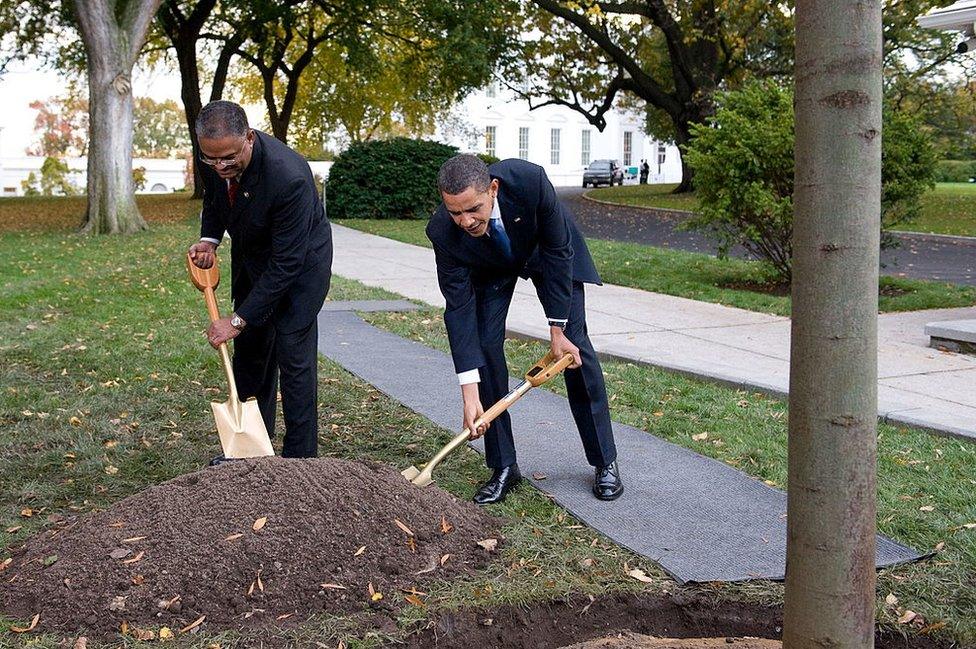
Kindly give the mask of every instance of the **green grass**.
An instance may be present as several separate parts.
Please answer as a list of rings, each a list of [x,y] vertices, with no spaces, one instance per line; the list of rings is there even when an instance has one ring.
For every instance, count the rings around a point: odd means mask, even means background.
[[[935,189],[921,196],[921,214],[915,221],[896,225],[896,230],[913,232],[968,236],[976,236],[976,184],[962,183],[938,183]],[[697,210],[697,201],[694,194],[675,195],[670,193],[676,185],[635,185],[595,189],[587,192],[587,196],[601,201],[639,207],[653,207],[693,211]]]
[[[610,283],[671,295],[779,315],[790,315],[790,297],[781,293],[789,290],[772,282],[768,267],[762,264],[738,259],[719,259],[705,254],[672,250],[631,243],[589,239],[588,246],[603,280]],[[976,287],[883,276],[880,280],[879,311],[892,312],[976,305]],[[425,222],[416,220],[389,220],[348,219],[339,222],[347,226],[414,245],[431,246],[424,233]]]
[[[962,527],[976,521],[976,500],[972,496],[976,479],[976,445],[939,437],[908,428],[879,425],[878,531],[924,552],[945,543],[933,559],[880,571],[878,587],[878,621],[897,628],[895,609],[883,602],[889,592],[897,597],[900,605],[923,615],[929,624],[944,622],[950,636],[964,643],[976,643],[976,530]],[[781,489],[786,487],[786,403],[762,394],[735,390],[687,378],[662,370],[628,363],[610,362],[603,364],[614,419],[730,465]],[[449,346],[439,310],[396,315],[376,313],[365,316],[374,324],[447,352]],[[758,583],[713,587],[718,596],[777,602],[783,593],[780,584]],[[512,374],[531,366],[547,347],[539,343],[507,340],[506,353]],[[546,386],[561,394],[566,393],[561,378]],[[623,475],[627,480],[627,457],[620,458]],[[706,439],[694,440],[700,433],[707,433]]]

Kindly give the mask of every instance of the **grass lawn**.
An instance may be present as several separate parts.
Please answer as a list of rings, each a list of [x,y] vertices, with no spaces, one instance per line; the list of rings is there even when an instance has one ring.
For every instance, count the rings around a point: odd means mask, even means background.
[[[630,243],[591,239],[588,245],[603,280],[610,283],[666,294],[780,315],[790,315],[790,299],[787,288],[771,284],[769,272],[762,264],[736,259],[718,259],[706,254],[672,250]],[[976,287],[970,287],[902,278],[881,277],[879,307],[881,312],[889,312],[976,305]],[[415,245],[431,246],[424,233],[425,222],[418,220],[347,220],[337,221],[344,225]]]
[[[6,548],[49,526],[48,517],[96,511],[151,485],[202,467],[219,450],[208,402],[223,391],[220,364],[201,336],[206,318],[201,297],[186,278],[182,254],[197,234],[195,222],[176,215],[148,231],[127,237],[82,237],[63,230],[0,233],[0,548]],[[398,630],[383,635],[362,626],[367,617],[315,617],[296,628],[269,631],[274,640],[300,646],[345,644],[351,649],[394,642],[432,615],[445,610],[543,602],[573,594],[636,593],[702,593],[714,601],[781,602],[782,585],[765,582],[679,587],[655,566],[590,531],[533,489],[520,489],[492,512],[504,517],[507,542],[499,561],[467,578],[432,584],[425,599],[428,609],[408,605],[398,611]],[[878,590],[879,621],[896,627],[897,610],[883,603],[887,594],[924,616],[935,636],[976,644],[976,528],[976,503],[972,497],[976,473],[976,446],[907,429],[880,427],[879,525],[882,532],[922,550],[941,547],[933,559],[881,572]],[[630,364],[608,363],[605,368],[615,418],[730,464],[781,487],[785,484],[785,404],[768,397],[729,389]],[[374,458],[402,467],[429,456],[451,436],[325,360],[320,364],[320,431],[322,453],[352,459]],[[438,310],[405,314],[372,314],[373,322],[445,350],[447,342]],[[486,472],[479,455],[464,449],[438,477],[438,485],[468,499]],[[172,641],[178,647],[255,646],[254,636],[208,632]],[[62,638],[51,635],[23,639],[7,632],[10,620],[0,619],[0,646],[58,647]],[[526,367],[543,352],[539,343],[508,341],[507,351],[512,369]],[[389,297],[384,292],[336,278],[331,299]],[[624,574],[623,564],[644,569],[651,583],[641,583]],[[117,645],[140,646],[134,639],[119,637]],[[228,283],[223,284],[220,299],[226,310]]]
[[[896,229],[902,231],[969,236],[976,236],[976,184],[962,183],[939,183],[934,190],[926,193],[921,199],[921,215],[913,223],[899,224]],[[697,209],[697,201],[693,194],[674,195],[670,193],[677,185],[673,184],[656,185],[636,185],[594,189],[588,192],[586,196],[602,201],[640,207],[655,207],[693,211]]]

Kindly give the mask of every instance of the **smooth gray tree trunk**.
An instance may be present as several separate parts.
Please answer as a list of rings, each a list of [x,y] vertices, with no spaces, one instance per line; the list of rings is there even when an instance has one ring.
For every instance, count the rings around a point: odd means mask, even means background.
[[[796,93],[795,204],[791,368],[789,396],[789,447],[787,567],[783,641],[786,649],[873,648],[875,601],[878,253],[881,185],[882,25],[880,0],[798,0],[796,4]]]
[[[83,230],[92,233],[128,233],[144,229],[146,225],[135,203],[132,173],[133,99],[131,89],[131,72],[161,0],[120,0],[121,4],[110,0],[75,0],[75,13],[87,55],[90,115],[88,157],[88,206]]]

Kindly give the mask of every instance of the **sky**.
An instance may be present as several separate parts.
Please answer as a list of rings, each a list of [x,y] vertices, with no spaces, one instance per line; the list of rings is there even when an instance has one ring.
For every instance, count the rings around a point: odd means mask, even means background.
[[[0,112],[0,157],[19,157],[25,155],[25,150],[34,140],[34,120],[37,112],[28,107],[34,101],[60,95],[67,81],[55,72],[41,67],[38,63],[29,61],[10,65],[7,71],[0,78],[0,96],[3,100],[3,108]],[[162,70],[153,72],[135,70],[133,77],[133,92],[136,97],[148,96],[156,100],[174,99],[181,107],[179,74]]]

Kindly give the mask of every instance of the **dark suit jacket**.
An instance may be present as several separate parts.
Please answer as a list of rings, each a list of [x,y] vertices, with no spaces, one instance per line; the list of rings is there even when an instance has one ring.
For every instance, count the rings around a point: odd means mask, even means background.
[[[309,166],[301,156],[270,135],[255,130],[256,136],[250,163],[243,173],[233,207],[229,204],[226,181],[208,166],[203,166],[204,193],[201,236],[221,240],[225,229],[231,236],[232,293],[237,313],[250,325],[262,325],[270,319],[280,331],[287,333],[304,328],[314,320],[323,303],[331,275],[332,247],[331,230]]]
[[[585,244],[567,208],[562,205],[542,167],[522,160],[508,159],[491,165],[488,173],[499,181],[498,202],[505,230],[510,240],[515,261],[511,264],[505,261],[488,237],[472,237],[456,225],[442,203],[432,216],[425,231],[434,248],[440,289],[446,300],[445,320],[456,371],[462,372],[484,366],[478,331],[474,292],[476,286],[487,286],[494,282],[517,274],[525,278],[535,275],[541,276],[540,300],[548,318],[566,319],[569,314],[573,281],[599,284],[601,281]]]

